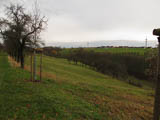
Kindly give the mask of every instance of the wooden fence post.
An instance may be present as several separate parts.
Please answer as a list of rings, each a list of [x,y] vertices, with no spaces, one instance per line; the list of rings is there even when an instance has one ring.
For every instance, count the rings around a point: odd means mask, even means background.
[[[155,94],[154,109],[154,113],[153,120],[159,120],[160,116],[160,37],[158,37],[158,57],[157,70],[157,74],[156,89]]]

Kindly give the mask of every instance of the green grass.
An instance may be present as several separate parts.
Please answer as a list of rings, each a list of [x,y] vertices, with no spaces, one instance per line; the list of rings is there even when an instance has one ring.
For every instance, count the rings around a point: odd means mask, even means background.
[[[151,50],[151,48],[143,49],[145,48],[83,48],[88,51],[103,52],[118,53],[137,53],[141,55],[142,55],[146,54],[144,53]],[[69,48],[64,48],[66,49],[62,49],[61,54],[68,54],[71,52],[69,51],[73,51],[79,48],[71,48],[73,49]]]
[[[138,106],[143,108],[144,105],[146,109],[145,110],[143,111],[142,109],[138,108],[142,113],[137,113],[138,116],[138,114],[146,119],[151,118],[152,111],[153,97],[152,98],[153,91],[147,87],[145,85],[143,89],[138,87],[132,86],[124,82],[117,80],[113,78],[94,71],[88,68],[83,67],[79,65],[69,64],[67,60],[44,56],[43,59],[43,68],[44,74],[47,74],[49,78],[54,78],[56,82],[57,82],[63,85],[64,91],[72,96],[80,98],[82,102],[83,100],[92,105],[95,106],[96,114],[98,110],[99,117],[103,119],[116,117],[114,118],[117,119],[130,119],[129,117],[134,117],[136,114],[133,110],[134,115],[129,116],[129,114],[125,113],[125,107],[131,105],[135,105],[136,108]],[[118,103],[117,107],[121,106],[120,103],[122,104],[122,108],[117,109],[118,114],[113,112],[116,108],[112,102]],[[140,115],[146,110],[150,113],[146,116]],[[149,107],[146,103],[147,101],[147,104],[150,100],[150,104]],[[38,66],[39,64],[39,57],[37,58],[38,62]],[[134,99],[133,101],[129,101],[129,99]],[[144,104],[141,104],[142,101],[144,101]],[[66,83],[70,85],[65,86]],[[133,109],[134,107],[130,107],[130,109]],[[139,103],[136,102],[139,101]],[[29,66],[29,61],[28,64]],[[113,113],[111,114],[108,113]]]
[[[146,51],[150,49],[138,48],[88,48],[88,50],[92,50],[96,52],[105,52],[118,53],[138,53],[143,55],[145,51],[146,53]]]
[[[44,120],[42,119],[49,120],[89,120],[126,120],[141,119],[150,120],[152,117],[153,96],[153,91],[149,88],[139,88],[105,75],[99,73],[87,68],[81,66],[70,64],[64,59],[60,59],[48,57],[44,56],[43,63],[43,81],[39,83],[28,82],[30,76],[28,71],[17,68],[11,67],[7,59],[7,56],[0,56],[0,119],[3,120]],[[26,64],[29,66],[29,58],[27,58]],[[39,56],[37,60],[39,66]]]

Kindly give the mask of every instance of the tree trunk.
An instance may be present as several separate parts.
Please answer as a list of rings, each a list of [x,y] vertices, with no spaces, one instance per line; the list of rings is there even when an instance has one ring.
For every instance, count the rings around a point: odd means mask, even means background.
[[[17,62],[19,63],[20,61],[20,53],[18,52]]]
[[[33,62],[32,63],[33,59],[32,57],[33,55],[31,52],[31,61],[30,65],[31,69],[31,81],[33,81],[33,66],[32,68]]]
[[[34,49],[34,55],[33,68],[33,80],[36,81],[36,51]]]
[[[21,68],[24,69],[24,52],[23,54],[24,51],[22,46],[20,53],[20,58],[21,64]]]
[[[21,61],[20,58],[21,54],[20,56],[21,51],[20,48],[18,48],[17,53],[17,62],[19,63]]]

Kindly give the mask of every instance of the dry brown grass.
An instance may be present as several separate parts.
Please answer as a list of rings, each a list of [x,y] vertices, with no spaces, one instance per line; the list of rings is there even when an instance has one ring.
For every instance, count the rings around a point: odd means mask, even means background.
[[[57,83],[64,83],[62,82],[66,81],[66,79],[58,76],[52,73],[46,72],[42,72],[42,76],[45,78],[47,78],[52,79],[57,81]],[[10,63],[12,67],[15,67],[20,68],[20,63],[17,63],[12,57],[8,56],[9,63]],[[31,72],[31,69],[29,65],[25,65],[24,68],[26,70],[30,72]],[[40,75],[39,69],[38,69],[36,74],[39,75]]]
[[[9,63],[10,63],[12,67],[20,67],[20,63],[17,63],[14,59],[9,56],[8,57]]]

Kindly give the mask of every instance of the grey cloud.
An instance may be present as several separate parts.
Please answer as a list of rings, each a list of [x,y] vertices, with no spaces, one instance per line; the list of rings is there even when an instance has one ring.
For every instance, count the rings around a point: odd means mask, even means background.
[[[160,1],[156,0],[52,0],[54,1],[48,0],[40,0],[40,2],[44,8],[48,10],[51,14],[54,10],[54,9],[59,10],[60,13],[67,14],[80,23],[80,24],[92,29],[98,29],[100,30],[116,28],[133,27],[139,28],[143,27],[148,28],[159,25],[160,18],[158,15],[158,11],[160,11],[159,5]]]
[[[93,39],[93,37],[89,37],[94,33],[94,38],[99,39],[114,39],[119,37],[107,37],[116,33],[119,34],[125,32],[124,35],[130,33],[134,33],[127,37],[131,38],[139,35],[141,40],[145,33],[146,34],[152,38],[151,32],[153,28],[160,26],[160,17],[159,13],[160,9],[159,4],[160,4],[160,0],[38,0],[42,12],[48,16],[50,21],[48,27],[49,28],[45,36],[50,36],[50,39],[72,39],[83,39],[87,38]],[[32,5],[34,0],[24,0],[27,7]],[[123,38],[123,35],[120,36]]]

